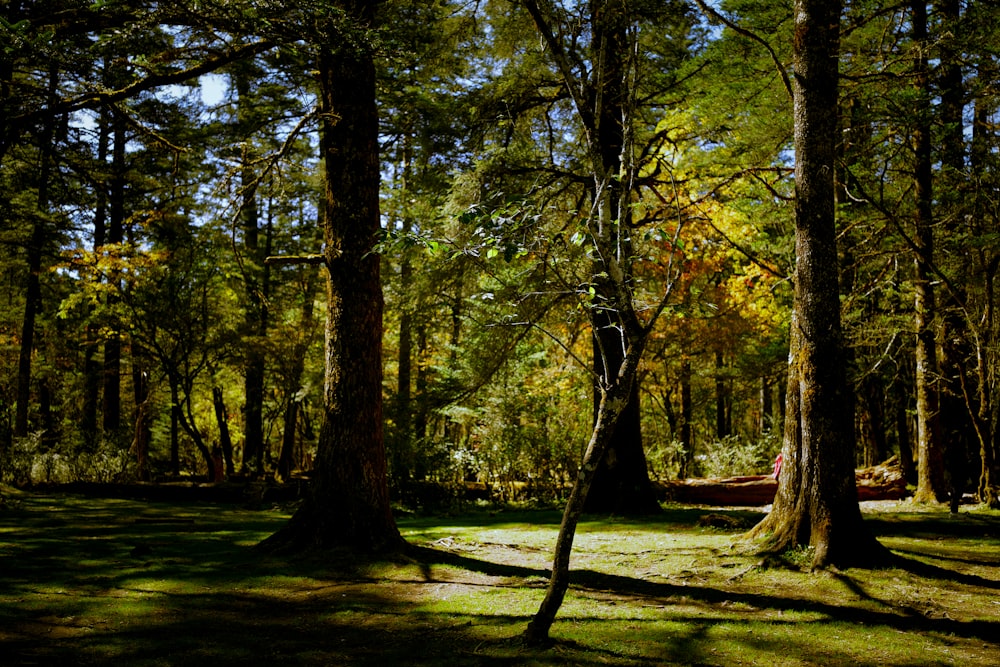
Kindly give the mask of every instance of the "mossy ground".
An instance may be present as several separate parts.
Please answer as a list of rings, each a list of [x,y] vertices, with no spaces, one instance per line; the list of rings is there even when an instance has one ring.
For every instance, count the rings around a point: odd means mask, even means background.
[[[452,517],[400,517],[401,532],[417,549],[414,555],[372,563],[344,553],[293,559],[266,555],[252,547],[288,519],[286,511],[247,511],[225,505],[145,502],[70,496],[20,494],[0,508],[0,665],[586,665],[931,665],[996,666],[1000,660],[1000,513],[965,508],[956,518],[942,508],[920,508],[904,503],[865,505],[866,518],[882,542],[901,558],[895,569],[808,573],[806,553],[762,561],[737,540],[742,528],[759,520],[761,512],[671,506],[659,517],[637,521],[594,516],[581,525],[574,552],[573,585],[552,631],[554,645],[547,649],[525,648],[518,638],[543,595],[560,514],[553,511],[474,511]]]

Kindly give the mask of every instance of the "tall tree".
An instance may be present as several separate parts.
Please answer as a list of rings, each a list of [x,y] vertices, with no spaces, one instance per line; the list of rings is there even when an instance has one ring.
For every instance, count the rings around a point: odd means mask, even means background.
[[[796,0],[794,7],[793,84],[795,133],[795,187],[796,271],[783,466],[772,511],[750,534],[754,536],[768,535],[771,548],[782,550],[799,544],[814,547],[813,567],[859,565],[881,559],[886,553],[864,525],[858,503],[854,472],[855,440],[853,412],[846,377],[844,344],[841,329],[834,187],[837,132],[839,42],[841,2],[825,0]]]
[[[37,207],[26,248],[28,273],[18,361],[17,390],[14,437],[26,437],[29,431],[29,405],[31,398],[32,364],[36,334],[36,324],[42,308],[41,276],[45,245],[50,237],[48,218],[50,180],[54,167],[56,115],[51,115],[45,119],[38,137],[39,155],[39,165],[36,177]],[[48,101],[50,108],[57,94],[60,71],[53,65],[49,70],[47,80]]]
[[[583,162],[590,173],[580,176],[596,183],[588,193],[595,211],[604,197],[611,213],[603,232],[614,237],[609,246],[620,257],[625,270],[631,272],[632,207],[625,205],[634,195],[633,185],[624,176],[626,154],[636,150],[633,142],[637,117],[636,62],[628,43],[636,37],[629,34],[639,20],[638,10],[619,0],[594,0],[578,7],[558,2],[536,2],[531,0],[520,3],[527,9],[550,52],[567,95],[577,98],[575,117],[587,139],[587,153]],[[641,432],[639,384],[633,382],[625,410],[611,425],[612,440],[600,463],[586,503],[587,511],[632,514],[658,513],[659,509],[649,478]],[[597,258],[590,278],[596,297],[592,312],[592,363],[594,386],[593,418],[596,425],[603,393],[602,386],[622,367],[628,345],[619,310],[601,303],[615,301],[613,280],[605,272],[602,258]]]
[[[977,412],[974,421],[979,448],[980,468],[975,492],[979,501],[995,508],[1000,502],[997,488],[1000,436],[996,416],[996,383],[990,380],[990,369],[996,366],[997,317],[996,312],[996,281],[1000,260],[996,249],[987,245],[977,251],[977,312],[980,333],[975,348],[975,363],[978,382],[976,394]],[[972,219],[974,223],[971,231],[978,236],[989,233],[997,222],[997,211],[991,200],[992,184],[996,183],[996,126],[991,120],[997,109],[996,85],[998,68],[995,55],[988,53],[980,53],[974,64],[975,78],[971,147],[969,153],[971,179],[974,189]],[[997,38],[997,22],[991,14],[996,9],[983,2],[970,2],[967,11],[967,34],[972,41],[983,44],[995,42]]]
[[[313,478],[308,495],[288,524],[265,542],[279,549],[346,547],[367,551],[395,550],[404,546],[389,503],[382,411],[382,318],[383,298],[380,277],[380,259],[374,251],[380,225],[378,119],[373,45],[368,34],[375,26],[375,0],[339,0],[331,4],[338,12],[332,16],[316,17],[322,27],[317,46],[317,64],[320,96],[321,148],[325,172],[324,219],[325,260],[327,275],[325,416],[320,432]]]
[[[939,386],[939,366],[936,345],[935,319],[937,312],[934,267],[933,185],[931,95],[928,59],[929,42],[926,2],[917,0],[911,3],[911,23],[915,46],[914,65],[914,83],[919,107],[916,111],[916,124],[912,136],[914,154],[915,238],[917,253],[915,259],[916,375],[917,413],[918,483],[914,498],[919,502],[937,501],[945,498]]]
[[[260,101],[251,96],[253,80],[261,75],[253,62],[235,63],[232,75],[236,95],[237,117],[242,141],[239,172],[240,182],[239,217],[243,235],[243,246],[240,264],[244,278],[246,339],[245,354],[244,444],[242,471],[256,477],[263,473],[264,447],[264,417],[265,359],[263,341],[267,334],[268,318],[268,270],[263,261],[267,253],[260,237],[260,211],[257,198],[258,174],[254,166],[257,160],[254,138],[257,120],[254,110]]]
[[[581,120],[590,126],[586,131],[595,137],[599,150],[602,173],[616,175],[622,172],[623,151],[631,149],[626,143],[626,134],[634,131],[624,125],[635,115],[627,106],[635,102],[636,92],[627,88],[635,81],[629,74],[631,69],[628,32],[631,22],[625,2],[592,0],[589,4],[589,20],[591,28],[590,61],[598,64],[585,94],[601,100],[594,115],[582,115]],[[611,441],[599,465],[585,504],[586,511],[636,515],[660,512],[649,478],[642,436],[639,383],[632,384],[626,408],[612,426]],[[593,367],[597,385],[594,391],[594,419],[596,423],[602,397],[600,386],[623,365],[627,345],[624,339],[624,328],[617,309],[595,307],[593,337]],[[611,223],[618,231],[617,244],[625,257],[630,253],[631,208],[620,204],[631,197],[624,179],[612,178],[607,184],[610,209],[624,216]],[[595,269],[597,295],[602,299],[608,299],[613,286],[598,265]]]

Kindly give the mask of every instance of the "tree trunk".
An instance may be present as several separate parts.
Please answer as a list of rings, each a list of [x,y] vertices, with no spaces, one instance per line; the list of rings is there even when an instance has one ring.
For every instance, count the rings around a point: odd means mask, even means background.
[[[100,328],[97,323],[89,323],[86,329],[84,345],[84,391],[81,420],[81,430],[86,446],[92,450],[97,446],[99,431],[99,412],[102,369],[96,357],[100,347]],[[99,182],[95,187],[95,198],[96,202],[94,214],[93,250],[96,254],[106,242],[108,206],[108,193],[104,184]],[[111,107],[103,106],[98,120],[97,163],[102,167],[106,167],[111,128]],[[105,61],[105,81],[109,82],[109,68]]]
[[[267,541],[271,547],[295,549],[343,547],[366,551],[392,551],[405,546],[392,515],[389,499],[383,429],[382,390],[382,320],[383,298],[380,279],[380,259],[374,251],[380,225],[378,119],[376,104],[376,78],[373,57],[362,35],[373,26],[375,2],[371,0],[345,0],[335,3],[357,25],[333,27],[334,32],[350,30],[352,35],[333,34],[318,56],[322,128],[321,145],[325,168],[325,245],[328,274],[327,280],[325,417],[320,432],[314,476],[306,500],[287,525]]]
[[[257,175],[253,168],[254,152],[251,146],[254,139],[247,118],[253,101],[250,96],[252,80],[245,63],[234,68],[233,81],[237,96],[237,121],[243,131],[243,147],[240,170],[240,222],[243,234],[244,259],[241,263],[246,303],[244,314],[245,325],[244,440],[242,471],[253,478],[263,474],[264,436],[263,415],[265,371],[265,360],[262,344],[267,328],[267,296],[264,290],[263,273],[266,269],[259,239],[259,211],[257,197]]]
[[[774,421],[773,408],[773,391],[772,378],[768,376],[764,376],[760,378],[761,385],[760,388],[760,412],[759,435],[762,437],[769,433],[773,430]]]
[[[930,86],[928,73],[927,52],[928,44],[926,3],[922,1],[911,2],[913,36],[918,50],[915,66],[915,83],[919,100],[918,119],[913,138],[915,161],[914,181],[916,202],[915,238],[919,251],[915,259],[916,375],[917,413],[918,483],[914,498],[915,502],[937,502],[946,498],[938,388],[939,369],[936,350],[935,327],[936,301],[932,283],[934,259]]]
[[[39,138],[40,162],[38,171],[37,200],[38,213],[35,217],[26,251],[28,272],[25,294],[25,306],[22,321],[18,366],[14,437],[26,437],[29,433],[29,406],[31,397],[32,366],[36,321],[42,307],[40,275],[42,266],[43,247],[47,237],[46,222],[49,203],[48,187],[51,174],[55,118],[47,118]],[[58,83],[58,73],[54,68],[49,72],[48,97],[50,102],[54,101]]]
[[[626,87],[627,25],[626,6],[621,0],[591,0],[589,9],[592,37],[591,61],[596,64],[594,78],[587,92],[593,113],[581,115],[593,140],[593,159],[599,159],[601,164],[595,164],[595,173],[619,176],[622,166],[622,154],[625,144],[625,122],[628,91]],[[650,482],[642,438],[640,393],[637,383],[628,395],[628,404],[615,421],[605,456],[600,462],[590,492],[585,501],[585,511],[626,515],[656,514],[661,510]],[[614,302],[614,286],[606,279],[595,279],[597,294],[593,323],[593,365],[598,384],[607,384],[624,362],[626,343],[620,313],[605,304]],[[618,179],[609,179],[603,183],[604,193],[596,193],[597,197],[606,196],[611,211],[621,219],[630,215],[631,208],[621,204],[628,196]],[[623,257],[629,257],[630,247],[626,219],[609,221],[609,232],[615,235],[612,245],[619,248]],[[603,389],[594,387],[594,424],[597,419]],[[594,270],[595,276],[603,275],[604,267],[598,263]]]
[[[213,404],[217,425],[219,432],[219,446],[224,462],[226,475],[232,477],[235,473],[235,469],[233,453],[233,446],[228,421],[228,412],[225,403],[223,392],[221,387],[216,386],[212,388]]]
[[[409,481],[413,475],[415,440],[412,427],[413,339],[413,314],[411,288],[414,272],[413,264],[410,253],[405,248],[400,255],[399,277],[400,301],[397,366],[397,382],[394,408],[393,467],[392,476],[396,485]],[[408,191],[412,177],[412,148],[409,133],[402,137],[400,177],[397,196],[406,201],[410,196]],[[404,203],[401,218],[402,232],[405,238],[412,230],[412,218]]]
[[[682,361],[680,380],[680,406],[681,412],[679,434],[679,439],[682,450],[682,461],[678,476],[682,479],[691,476],[694,459],[692,428],[693,414],[692,410],[691,363],[689,358],[685,356]]]
[[[641,431],[639,388],[634,382],[626,403],[611,428],[609,443],[594,475],[591,487],[585,501],[585,512],[635,516],[659,513],[661,510],[649,477]],[[600,310],[594,314],[595,337],[602,339],[595,342],[595,376],[605,385],[616,374],[624,362],[624,334],[619,325],[609,321],[608,311]],[[596,424],[603,399],[601,387],[595,388],[595,408],[594,423]]]
[[[996,478],[998,428],[994,414],[996,398],[992,383],[988,381],[991,351],[995,349],[996,331],[995,283],[1000,260],[995,257],[991,258],[981,251],[979,262],[983,285],[981,331],[975,348],[978,370],[978,414],[975,419],[979,448],[979,474],[976,483],[976,497],[978,501],[992,507],[1000,505],[997,489]],[[970,160],[975,192],[973,219],[982,222],[987,216],[990,195],[986,194],[989,175],[987,162],[990,155],[990,147],[995,139],[992,120],[996,105],[984,91],[974,99],[973,130]],[[978,65],[977,72],[979,81],[995,80],[997,69],[991,60]]]
[[[527,626],[524,636],[526,643],[533,645],[545,645],[549,640],[549,632],[568,589],[570,560],[575,533],[599,466],[612,442],[616,423],[628,406],[629,398],[635,387],[634,379],[642,351],[642,342],[634,339],[617,375],[612,378],[612,384],[603,394],[597,410],[597,418],[577,477],[567,502],[558,534],[550,579],[546,594],[540,607]]]
[[[170,420],[170,461],[171,471],[174,477],[180,476],[180,445],[179,441],[180,415],[181,405],[180,407],[179,389],[176,380],[171,376],[169,379],[171,399]]]
[[[412,431],[415,443],[419,443],[427,436],[428,424],[429,404],[428,387],[429,383],[428,374],[428,365],[425,361],[429,355],[427,329],[426,324],[420,322],[416,331],[417,357],[418,361],[414,386],[415,394],[415,401]],[[413,468],[413,479],[422,480],[426,478],[426,466],[422,457],[416,457]]]
[[[716,423],[716,437],[720,442],[731,434],[731,425],[729,415],[729,407],[731,400],[729,394],[723,353],[717,349],[715,356]]]
[[[213,483],[223,481],[219,475],[220,471],[215,464],[215,458],[212,450],[208,447],[191,410],[192,388],[189,384],[183,387],[184,398],[182,399],[183,405],[177,405],[177,416],[179,425],[190,438],[201,455],[206,468],[206,478],[209,483]]]
[[[109,198],[109,213],[107,231],[107,244],[121,244],[124,239],[124,228],[126,205],[126,160],[127,128],[126,121],[121,110],[112,110],[113,143],[112,148],[112,177]],[[120,331],[113,330],[105,342],[102,380],[102,395],[103,429],[105,437],[118,442],[121,435],[121,356],[122,344]],[[109,275],[109,281],[116,282],[122,280],[116,271]],[[113,291],[108,297],[109,302],[113,302],[116,298]]]
[[[908,484],[916,484],[916,468],[914,460],[911,433],[910,387],[902,375],[903,369],[899,368],[893,382],[895,426],[897,438],[897,446],[901,468],[904,478]]]
[[[296,453],[296,439],[298,418],[301,410],[301,399],[299,395],[310,339],[308,335],[303,334],[295,343],[292,352],[292,366],[285,392],[286,407],[283,421],[282,442],[278,465],[278,474],[284,480],[288,480],[299,463]],[[313,313],[314,295],[314,279],[310,277],[305,280],[303,287],[304,294],[300,330],[302,332],[312,331],[315,325]]]
[[[149,465],[149,446],[152,439],[152,425],[153,417],[150,399],[149,377],[145,356],[139,346],[133,342],[132,349],[132,378],[135,407],[135,412],[132,444],[130,449],[136,458],[136,476],[139,481],[150,482],[152,477]]]
[[[813,567],[860,565],[884,560],[886,553],[866,528],[859,509],[854,471],[855,437],[851,398],[848,391],[841,326],[835,220],[834,164],[836,155],[840,2],[825,0],[796,0],[793,51],[794,85],[796,216],[796,267],[783,464],[772,512],[749,534],[755,537],[769,534],[768,547],[780,551],[805,543],[814,548]]]

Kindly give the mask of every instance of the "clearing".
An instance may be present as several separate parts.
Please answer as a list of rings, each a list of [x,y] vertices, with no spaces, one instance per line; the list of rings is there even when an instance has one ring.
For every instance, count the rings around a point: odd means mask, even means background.
[[[865,515],[882,542],[901,558],[896,569],[807,573],[808,553],[764,559],[745,552],[738,535],[762,516],[761,509],[719,509],[672,505],[660,516],[642,521],[593,516],[581,525],[575,547],[573,585],[553,629],[554,646],[543,650],[525,648],[517,639],[542,598],[560,514],[554,510],[475,511],[453,516],[400,516],[401,532],[416,549],[416,557],[366,563],[344,553],[294,560],[261,554],[252,547],[289,517],[282,509],[251,511],[227,505],[8,493],[0,513],[0,664],[5,665],[480,665],[952,665],[994,667],[1000,663],[1000,513],[966,507],[957,517],[938,507],[922,508],[903,502],[862,503]]]

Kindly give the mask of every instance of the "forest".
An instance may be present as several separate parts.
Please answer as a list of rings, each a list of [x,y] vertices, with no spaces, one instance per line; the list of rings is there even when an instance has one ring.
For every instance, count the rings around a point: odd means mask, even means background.
[[[70,482],[292,480],[337,465],[345,478],[377,481],[396,504],[479,491],[495,501],[566,501],[582,467],[594,473],[581,497],[588,510],[637,515],[658,510],[656,484],[667,480],[770,473],[777,453],[813,437],[836,455],[820,468],[841,471],[897,460],[918,501],[996,505],[1000,354],[995,282],[1000,261],[999,8],[983,0],[919,2],[848,1],[826,16],[810,2],[707,1],[343,0],[152,2],[10,0],[2,7],[0,205],[0,481],[20,487]],[[818,136],[797,127],[815,116]]]

